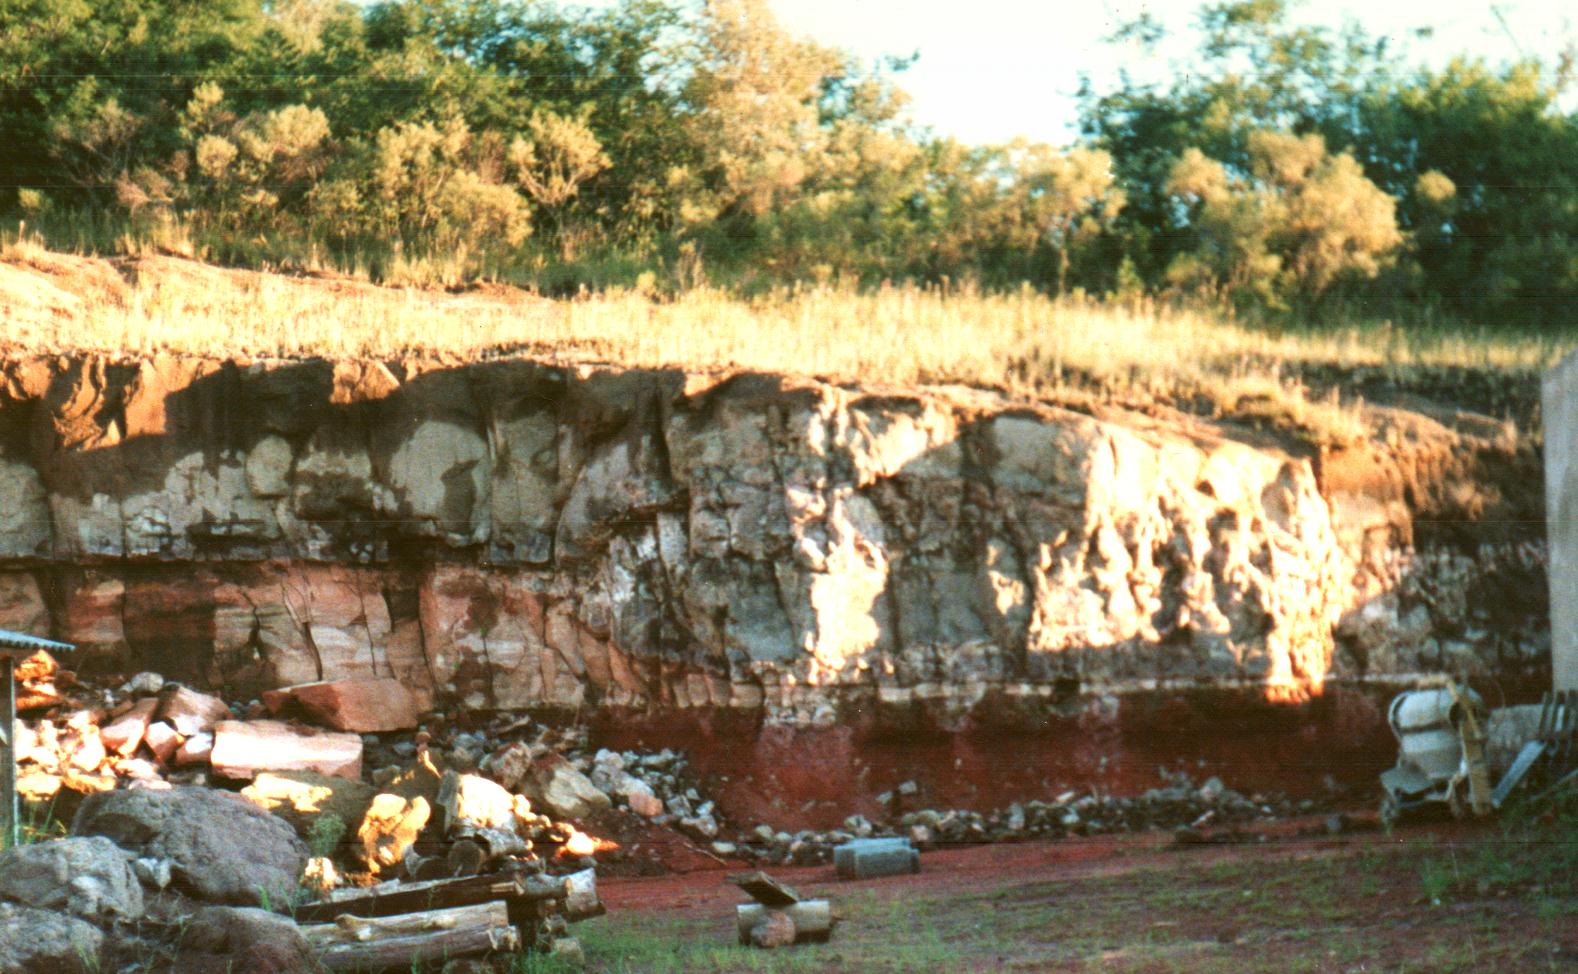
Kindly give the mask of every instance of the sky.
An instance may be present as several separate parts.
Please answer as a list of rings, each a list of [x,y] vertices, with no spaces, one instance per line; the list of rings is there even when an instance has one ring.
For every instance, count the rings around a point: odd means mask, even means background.
[[[914,120],[967,143],[1004,142],[1018,135],[1062,145],[1074,137],[1075,94],[1082,71],[1098,80],[1115,79],[1121,65],[1153,72],[1168,70],[1165,57],[1145,63],[1137,50],[1119,51],[1101,41],[1118,25],[1147,10],[1169,28],[1188,30],[1200,0],[899,0],[769,0],[782,23],[791,30],[868,58],[919,53],[919,59],[898,81],[911,96]],[[1296,20],[1338,28],[1349,18],[1358,21],[1370,35],[1389,35],[1425,60],[1440,63],[1465,50],[1495,62],[1516,59],[1521,52],[1551,56],[1566,38],[1578,37],[1578,5],[1554,0],[1373,0],[1307,0],[1293,9]],[[1421,41],[1412,34],[1416,27],[1431,27],[1434,35]]]

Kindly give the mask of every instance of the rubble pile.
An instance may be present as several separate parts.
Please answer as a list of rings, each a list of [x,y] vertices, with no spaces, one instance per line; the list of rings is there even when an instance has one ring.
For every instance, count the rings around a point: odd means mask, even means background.
[[[856,839],[895,837],[907,839],[918,848],[1156,830],[1183,831],[1208,827],[1228,827],[1324,811],[1329,803],[1275,796],[1240,794],[1213,777],[1196,787],[1186,775],[1174,774],[1166,786],[1132,797],[1066,792],[1052,801],[1031,800],[986,813],[960,809],[941,810],[917,807],[920,786],[910,781],[879,797],[890,810],[888,818],[875,822],[862,815],[849,816],[841,829],[784,832],[762,823],[727,845],[730,854],[763,864],[806,865],[832,862],[834,848]]]
[[[0,966],[5,971],[136,970],[209,970],[194,961],[163,968],[149,958],[212,956],[214,971],[380,970],[395,959],[501,956],[529,947],[573,959],[581,951],[567,924],[600,912],[594,868],[598,843],[571,823],[566,795],[605,796],[576,772],[522,746],[495,756],[494,771],[513,770],[512,788],[476,772],[462,739],[439,751],[416,722],[424,707],[394,680],[350,680],[285,687],[243,707],[145,672],[115,686],[95,687],[39,653],[23,665],[17,741],[19,788],[35,835],[68,823],[70,837],[20,846],[0,862]],[[31,930],[55,929],[73,957],[37,947]],[[262,912],[268,919],[212,912],[221,907]]]

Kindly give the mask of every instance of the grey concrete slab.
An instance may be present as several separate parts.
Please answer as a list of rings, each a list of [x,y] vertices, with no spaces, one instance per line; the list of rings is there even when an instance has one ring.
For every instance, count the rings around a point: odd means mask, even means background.
[[[1578,455],[1578,353],[1572,353],[1546,374],[1542,383],[1546,509],[1549,546],[1548,567],[1551,607],[1553,689],[1578,689],[1578,463],[1573,462]]]

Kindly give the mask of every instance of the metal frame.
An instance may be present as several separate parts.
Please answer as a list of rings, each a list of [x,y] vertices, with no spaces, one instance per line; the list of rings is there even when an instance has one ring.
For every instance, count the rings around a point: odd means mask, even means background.
[[[0,629],[0,659],[4,659],[5,681],[3,708],[0,712],[0,778],[0,814],[4,814],[6,848],[13,848],[18,844],[20,827],[17,788],[17,758],[15,742],[16,712],[16,694],[15,665],[18,660],[42,650],[55,652],[74,651],[76,645],[26,635]]]

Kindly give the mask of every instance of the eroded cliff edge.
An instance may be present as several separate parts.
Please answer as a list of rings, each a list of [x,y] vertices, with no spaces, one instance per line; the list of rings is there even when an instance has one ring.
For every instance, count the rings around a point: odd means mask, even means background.
[[[276,361],[22,357],[0,363],[0,627],[51,633],[83,647],[82,666],[145,668],[238,691],[359,674],[390,674],[464,708],[739,708],[787,723],[830,723],[846,707],[921,706],[952,716],[1010,705],[1052,711],[1155,686],[1239,688],[1274,699],[1303,699],[1335,680],[1406,678],[1416,672],[1455,668],[1516,692],[1548,668],[1538,452],[1511,424],[1452,410],[1372,408],[1373,442],[1337,453],[1277,442],[1228,426],[1110,412],[1095,416],[965,389],[873,390],[782,377],[568,366],[508,357],[480,363]]]

